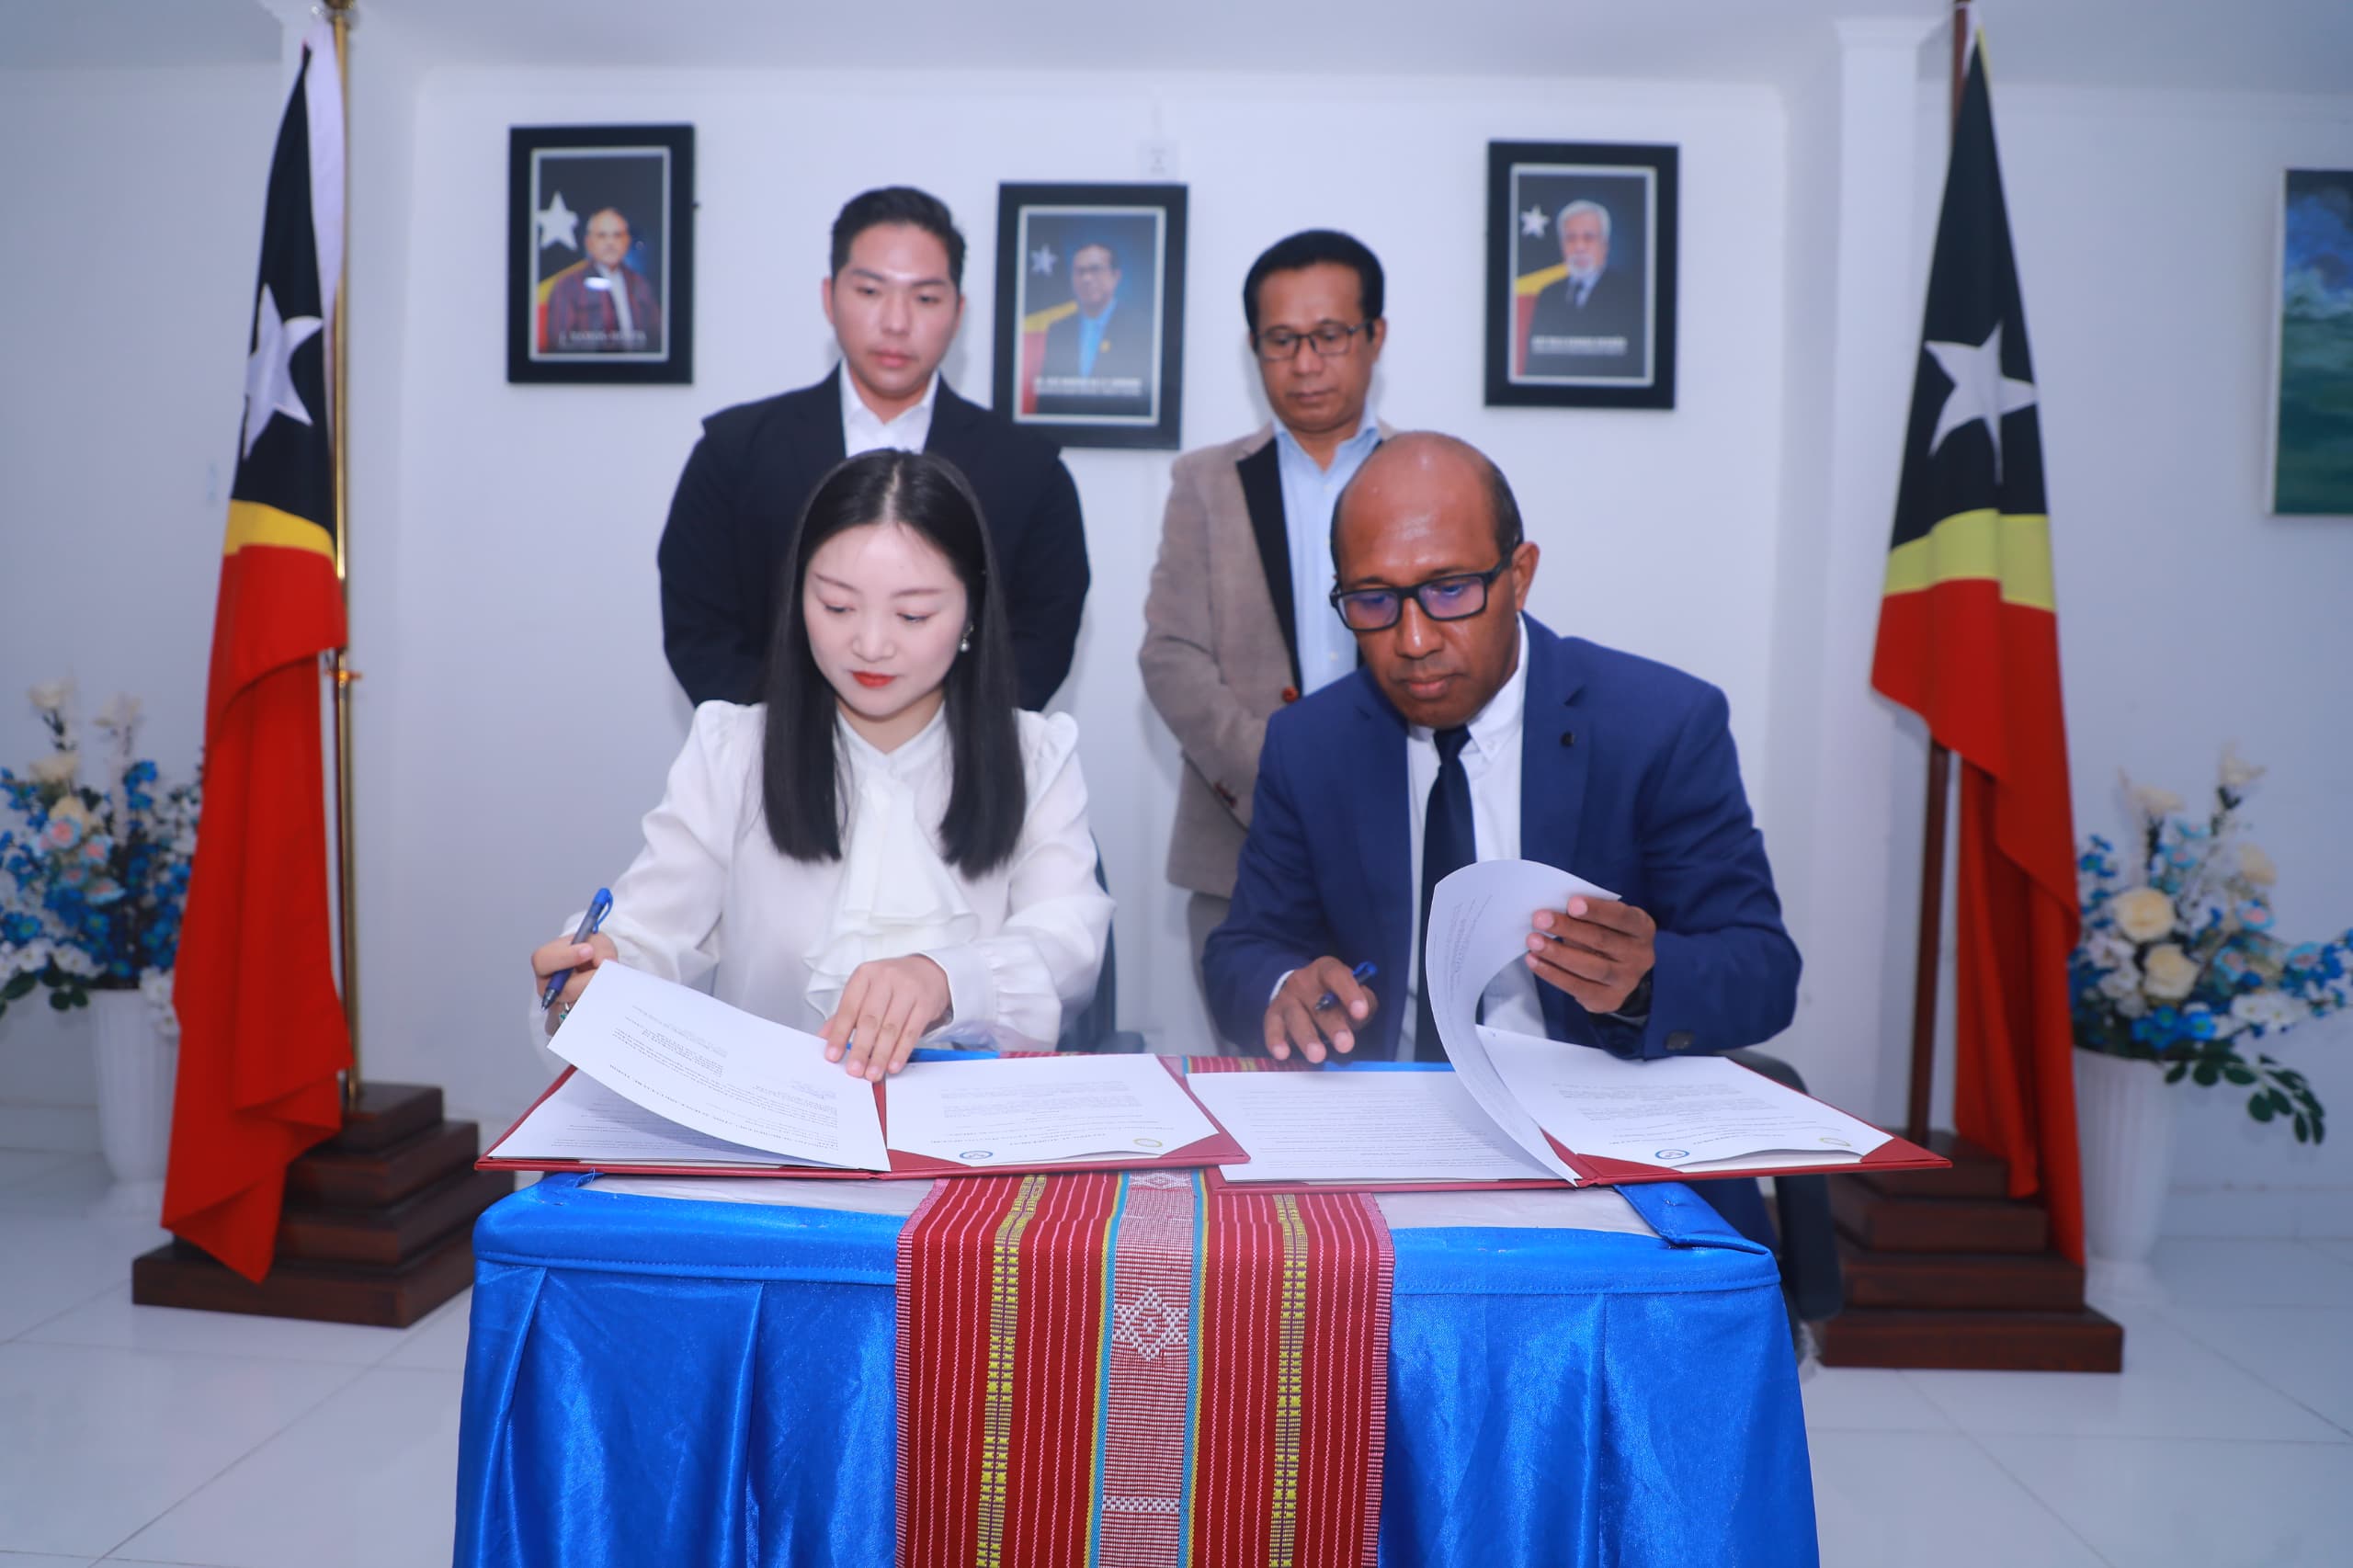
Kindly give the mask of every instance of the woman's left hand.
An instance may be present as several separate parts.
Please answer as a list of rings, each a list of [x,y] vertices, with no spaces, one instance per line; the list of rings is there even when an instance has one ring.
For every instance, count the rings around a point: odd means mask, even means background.
[[[910,956],[862,963],[849,975],[837,1007],[822,1028],[828,1061],[842,1061],[849,1074],[877,1081],[904,1068],[923,1035],[949,1018],[953,1002],[945,970],[926,956]]]

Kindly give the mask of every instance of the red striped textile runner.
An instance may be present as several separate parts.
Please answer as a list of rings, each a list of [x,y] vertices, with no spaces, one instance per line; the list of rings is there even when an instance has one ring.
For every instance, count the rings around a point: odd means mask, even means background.
[[[1195,1172],[961,1177],[937,1182],[901,1234],[898,1252],[898,1560],[904,1568],[1371,1568],[1380,1507],[1392,1255],[1380,1210],[1364,1194],[1208,1194]]]

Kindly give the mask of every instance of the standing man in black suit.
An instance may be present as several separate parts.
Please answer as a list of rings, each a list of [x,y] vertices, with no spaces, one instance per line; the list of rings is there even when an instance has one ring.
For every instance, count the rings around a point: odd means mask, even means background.
[[[803,507],[820,478],[846,457],[889,446],[949,460],[968,477],[982,504],[1004,585],[1024,707],[1042,708],[1068,674],[1090,577],[1076,486],[1051,442],[958,396],[938,373],[964,310],[961,279],[966,247],[947,207],[926,192],[900,186],[864,192],[844,206],[832,230],[831,270],[820,296],[841,348],[841,365],[819,384],[712,415],[680,478],[658,551],[665,650],[690,700],[757,701],[780,573]]]
[[[1578,199],[1563,206],[1554,222],[1566,275],[1540,290],[1534,304],[1524,370],[1527,375],[1639,377],[1644,373],[1648,347],[1640,279],[1623,270],[1608,271],[1611,222],[1608,209],[1595,200]]]

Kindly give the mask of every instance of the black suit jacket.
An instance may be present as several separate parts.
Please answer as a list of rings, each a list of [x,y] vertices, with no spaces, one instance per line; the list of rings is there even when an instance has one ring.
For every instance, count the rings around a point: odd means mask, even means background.
[[[838,369],[816,385],[711,415],[681,474],[658,551],[665,649],[674,672],[692,700],[759,701],[779,584],[801,514],[820,479],[845,457]],[[1090,578],[1076,485],[1051,442],[960,397],[941,381],[925,450],[957,465],[981,500],[995,551],[1017,665],[1019,701],[1041,709],[1068,673]]]
[[[1525,371],[1534,375],[1642,375],[1645,366],[1644,327],[1639,283],[1626,274],[1604,269],[1580,306],[1571,303],[1568,278],[1557,279],[1538,293],[1532,314]],[[1557,354],[1541,352],[1538,343],[1546,338],[1625,338],[1625,350],[1615,354]]]
[[[1152,411],[1152,379],[1156,371],[1152,354],[1154,324],[1146,313],[1124,305],[1115,306],[1092,369],[1092,380],[1098,382],[1131,378],[1141,383],[1139,391],[1124,395],[1047,390],[1041,383],[1034,404],[1039,415],[1142,415]],[[1080,377],[1081,321],[1075,312],[1051,324],[1047,332],[1040,376],[1040,383]]]

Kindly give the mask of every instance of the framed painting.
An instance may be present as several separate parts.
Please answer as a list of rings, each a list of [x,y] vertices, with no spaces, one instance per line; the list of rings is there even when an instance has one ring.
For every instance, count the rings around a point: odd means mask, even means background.
[[[693,127],[684,125],[514,128],[510,132],[507,378],[510,382],[685,383],[692,381],[693,305]]]
[[[2280,218],[2271,433],[2270,509],[2276,515],[2353,516],[2353,171],[2288,170],[2285,175]]]
[[[1187,191],[1184,186],[1006,184],[1000,186],[994,373],[994,406],[1018,425],[1040,427],[1065,446],[1174,449],[1179,445]]]
[[[1665,145],[1490,142],[1485,334],[1485,404],[1527,405],[1670,408],[1674,405],[1678,149]]]

